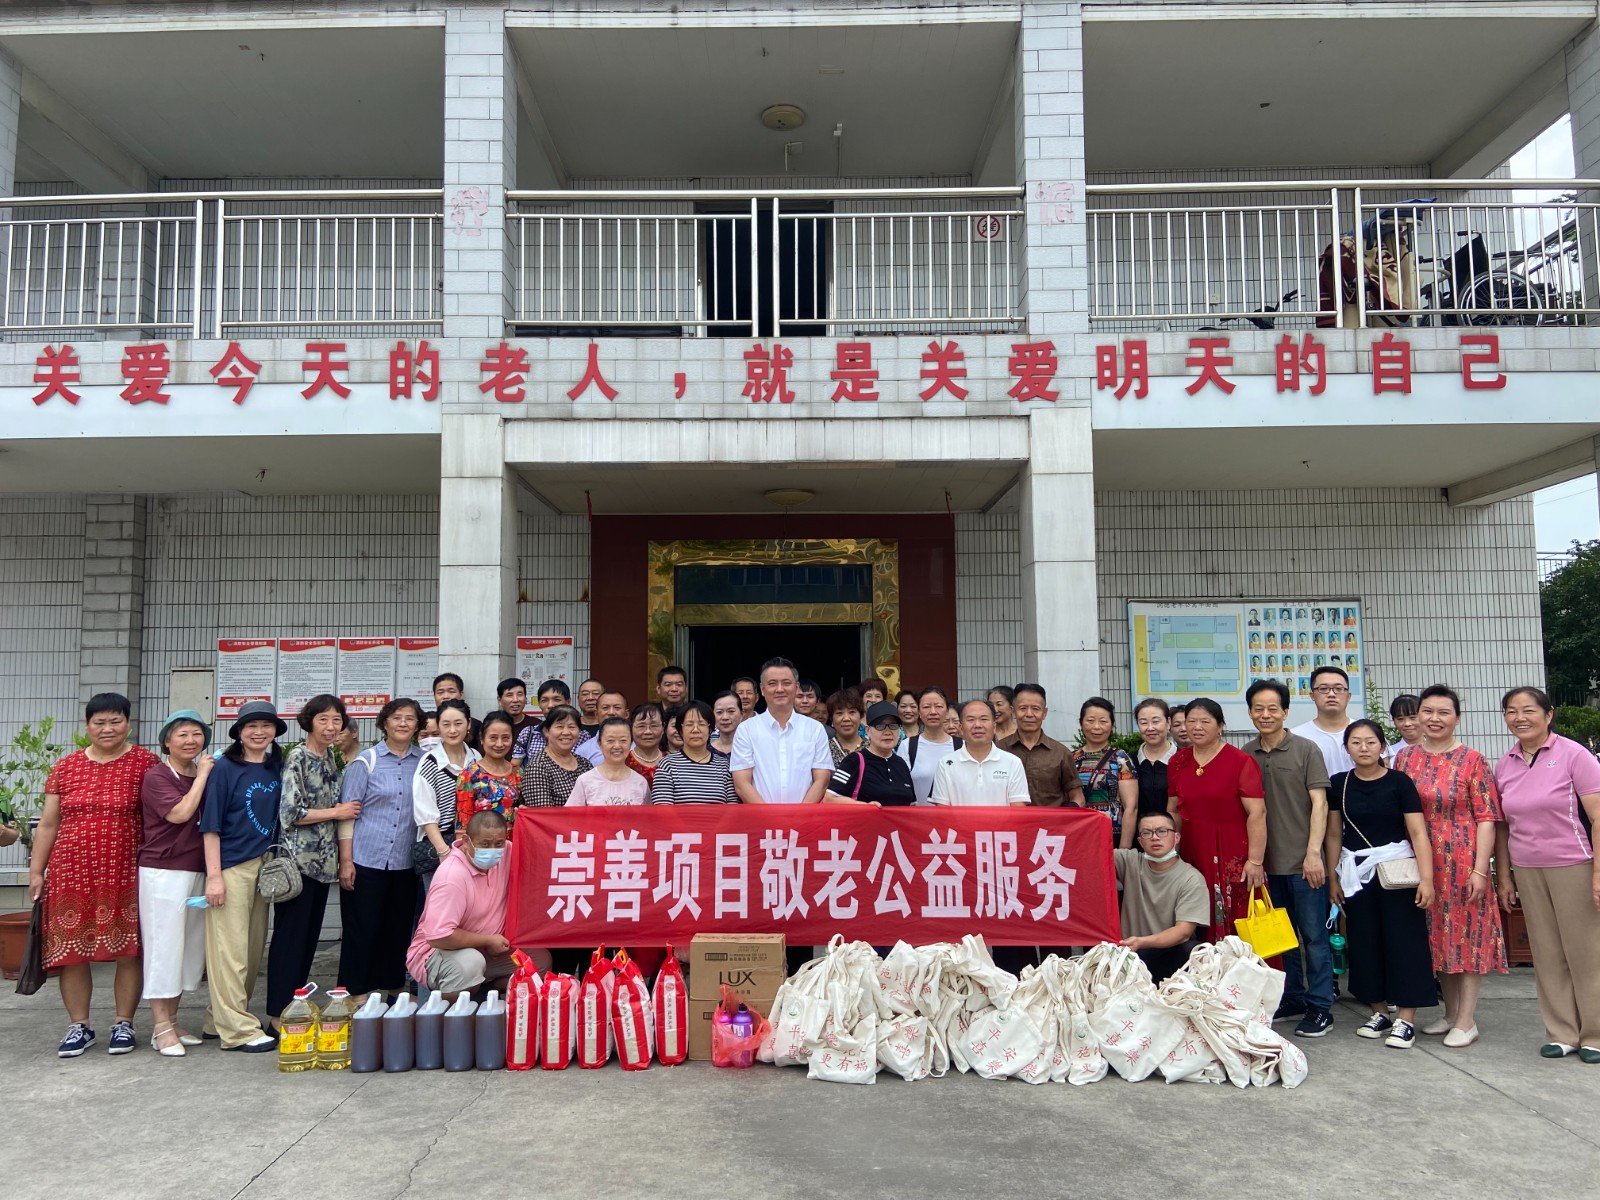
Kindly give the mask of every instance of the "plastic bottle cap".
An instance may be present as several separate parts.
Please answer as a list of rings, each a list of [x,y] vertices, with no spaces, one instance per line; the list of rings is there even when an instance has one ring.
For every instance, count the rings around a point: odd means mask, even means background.
[[[318,985],[313,982],[297,989],[294,993],[295,999],[304,999],[308,998],[317,991]]]

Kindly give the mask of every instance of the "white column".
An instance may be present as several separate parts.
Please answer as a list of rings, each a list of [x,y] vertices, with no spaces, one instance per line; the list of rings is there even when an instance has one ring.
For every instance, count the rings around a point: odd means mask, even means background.
[[[440,515],[440,665],[463,676],[474,713],[482,714],[494,706],[494,685],[513,671],[517,596],[517,517],[514,482],[504,468],[500,417],[461,412],[461,401],[477,398],[477,365],[485,348],[504,338],[514,292],[514,258],[507,233],[505,192],[515,183],[517,100],[514,57],[507,42],[503,8],[446,9],[445,92],[443,313],[445,339],[460,339],[443,382]]]
[[[1029,340],[1052,340],[1059,358],[1058,399],[1053,405],[1030,404],[1030,459],[1020,483],[1020,547],[1025,675],[1046,688],[1052,710],[1046,727],[1053,736],[1070,737],[1082,699],[1101,692],[1090,410],[1090,355],[1074,352],[1088,329],[1088,300],[1081,4],[1038,2],[1025,4],[1018,47],[1016,99],[1017,160],[1027,208],[1024,286]]]
[[[125,694],[135,706],[136,719],[140,697],[147,510],[145,497],[129,495],[91,495],[87,497],[83,562],[84,587],[80,621],[80,694],[84,700],[97,693],[110,691]]]
[[[1574,167],[1577,178],[1593,178],[1600,175],[1600,25],[1592,24],[1569,44],[1566,53],[1566,75]],[[1591,240],[1583,262],[1585,296],[1594,296],[1600,289],[1600,263],[1596,259],[1593,238],[1597,231],[1592,227],[1587,231]],[[1582,194],[1579,199],[1591,203],[1600,201],[1600,193],[1590,191]]]
[[[503,447],[499,416],[463,414],[447,417],[443,423],[441,468],[439,629],[441,670],[453,670],[464,678],[473,713],[481,715],[494,707],[496,682],[513,673],[517,598],[517,514],[515,482],[502,465]]]
[[[1088,401],[1088,365],[1072,361],[1073,333],[1087,333],[1088,274],[1086,257],[1084,128],[1081,4],[1038,1],[1025,5],[1017,51],[1015,99],[1016,159],[1027,213],[1022,284],[1030,336],[1055,341],[1062,360],[1062,400]]]
[[[1059,408],[1030,414],[1030,458],[1020,482],[1020,552],[1025,676],[1047,689],[1051,711],[1046,732],[1065,739],[1075,730],[1078,706],[1089,696],[1101,693],[1090,417],[1086,408]]]
[[[21,102],[22,69],[7,55],[0,53],[0,196],[14,196]]]

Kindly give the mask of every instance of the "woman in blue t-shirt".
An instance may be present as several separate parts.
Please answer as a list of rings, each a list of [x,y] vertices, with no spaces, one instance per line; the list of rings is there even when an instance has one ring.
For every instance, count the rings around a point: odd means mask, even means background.
[[[277,1046],[248,1008],[264,951],[269,903],[257,893],[257,878],[277,831],[283,754],[274,740],[287,730],[270,702],[254,701],[243,706],[228,732],[232,741],[207,778],[200,823],[206,867],[206,962],[214,1029],[205,1034],[220,1037],[223,1050],[264,1053]]]

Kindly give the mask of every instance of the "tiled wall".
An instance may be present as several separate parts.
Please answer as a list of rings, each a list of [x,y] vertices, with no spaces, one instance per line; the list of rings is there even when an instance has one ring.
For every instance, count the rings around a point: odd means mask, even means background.
[[[0,739],[8,741],[22,725],[36,723],[46,715],[54,718],[61,733],[69,732],[80,724],[79,664],[85,511],[85,499],[81,494],[38,497],[7,497],[0,501]]]
[[[523,635],[573,636],[573,672],[579,680],[588,673],[590,661],[590,622],[589,613],[590,537],[587,522],[581,515],[535,515],[523,513],[520,520],[518,543],[519,570],[518,581],[519,593],[517,629]]]
[[[1450,509],[1432,489],[1328,489],[1315,491],[1100,493],[1096,501],[1102,680],[1121,713],[1131,704],[1126,605],[1129,599],[1241,598],[1259,593],[1356,596],[1363,602],[1368,671],[1385,697],[1443,682],[1463,695],[1462,738],[1486,750],[1498,747],[1505,734],[1497,708],[1501,692],[1515,684],[1544,682],[1531,498],[1480,508]]]
[[[166,710],[171,668],[213,665],[218,637],[316,635],[433,635],[438,625],[438,502],[435,496],[252,497],[201,495],[152,498],[147,534],[141,736],[151,742]]]
[[[1023,678],[1023,643],[1020,586],[1020,540],[1018,512],[993,510],[986,514],[956,514],[957,685],[962,698],[978,697],[997,684],[1012,685]],[[948,687],[949,681],[908,681],[914,684],[939,682]]]

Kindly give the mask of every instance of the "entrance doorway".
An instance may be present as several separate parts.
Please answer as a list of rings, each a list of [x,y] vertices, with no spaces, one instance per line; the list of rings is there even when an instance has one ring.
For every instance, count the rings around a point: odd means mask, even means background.
[[[817,682],[823,698],[844,686],[852,686],[865,677],[870,656],[870,626],[846,624],[751,625],[696,625],[688,628],[688,671],[691,696],[708,702],[739,676],[757,678],[761,664],[774,656],[793,660],[801,677]]]

